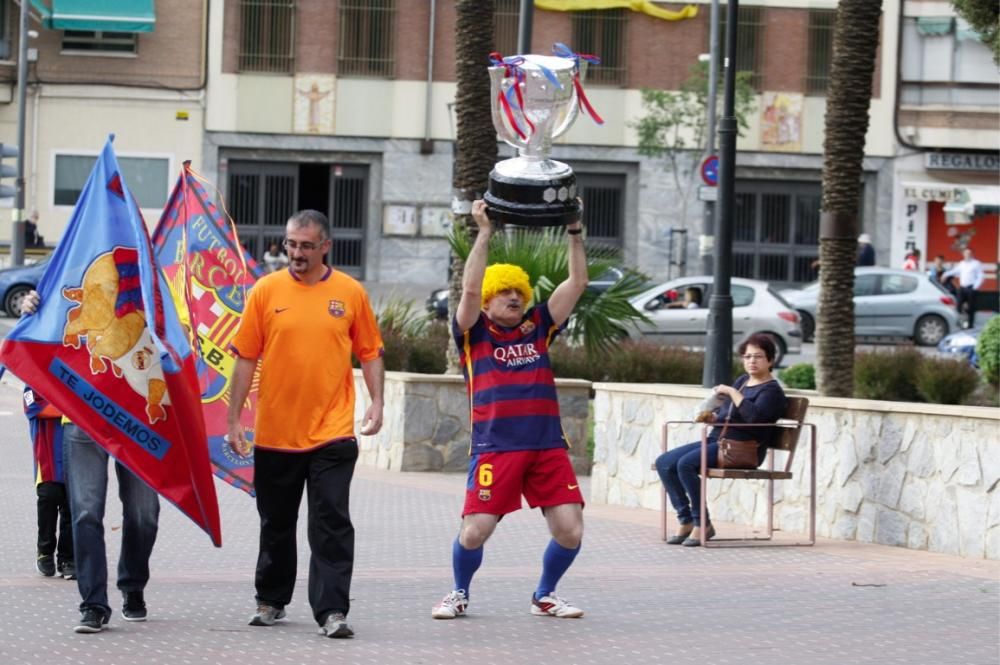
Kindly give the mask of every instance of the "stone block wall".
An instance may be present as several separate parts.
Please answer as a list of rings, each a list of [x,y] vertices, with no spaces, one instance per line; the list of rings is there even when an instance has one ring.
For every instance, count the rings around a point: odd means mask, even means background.
[[[433,375],[386,372],[384,424],[382,429],[375,437],[359,437],[360,454],[359,463],[384,469],[402,471],[448,471],[463,472],[468,469],[470,437],[470,412],[463,378],[456,375]],[[564,432],[571,444],[570,455],[577,473],[584,476],[590,474],[590,459],[586,452],[590,382],[569,379],[556,381]],[[358,397],[355,407],[355,427],[358,432],[369,402],[361,371],[355,370],[355,386]]]
[[[991,408],[902,403],[828,398],[811,395],[807,421],[817,425],[817,536],[899,546],[978,558],[1000,559],[1000,411]],[[706,389],[671,385],[594,384],[595,447],[591,502],[660,509],[662,486],[651,464],[661,452],[661,426],[664,421],[689,419],[696,404],[705,396]],[[710,480],[708,492],[709,507],[716,520],[766,526],[766,484],[762,481]],[[775,524],[778,529],[805,532],[808,525],[808,430],[804,430],[792,468],[794,480],[775,482]],[[670,447],[699,439],[698,426],[678,426],[669,432]]]

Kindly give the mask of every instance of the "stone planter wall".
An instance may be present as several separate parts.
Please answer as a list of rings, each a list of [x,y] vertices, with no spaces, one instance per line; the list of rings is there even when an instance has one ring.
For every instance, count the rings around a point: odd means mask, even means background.
[[[885,544],[979,558],[1000,559],[1000,411],[994,409],[827,398],[811,395],[807,421],[817,424],[817,532],[818,536]],[[661,452],[661,423],[690,418],[693,408],[705,395],[706,389],[671,385],[594,384],[595,449],[591,502],[660,509],[662,486],[651,464]],[[709,484],[708,504],[716,520],[766,525],[766,485],[761,481],[712,480]],[[776,482],[775,526],[790,531],[806,531],[808,522],[808,443],[804,431],[793,466],[794,480]],[[683,426],[671,430],[670,446],[698,440],[699,428]]]
[[[469,407],[463,377],[454,375],[434,375],[386,372],[384,425],[375,437],[359,437],[360,453],[359,463],[383,469],[403,471],[466,471],[468,466],[470,439]],[[563,428],[571,444],[570,454],[578,475],[589,475],[590,461],[586,451],[589,407],[590,382],[577,380],[556,380]],[[355,427],[358,432],[369,402],[361,371],[355,370],[355,386],[358,397],[355,409]]]

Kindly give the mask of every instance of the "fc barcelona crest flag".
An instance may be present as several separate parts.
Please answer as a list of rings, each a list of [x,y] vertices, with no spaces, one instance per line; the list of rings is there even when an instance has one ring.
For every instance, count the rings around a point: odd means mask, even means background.
[[[233,226],[211,201],[198,178],[186,162],[153,236],[156,259],[170,286],[175,305],[187,330],[196,353],[202,405],[207,430],[209,454],[216,475],[232,485],[253,495],[253,456],[242,457],[236,454],[225,440],[229,399],[229,383],[236,357],[230,346],[230,341],[238,329],[248,291],[261,274],[259,267],[243,249]],[[252,439],[259,378],[255,375],[242,416],[248,438]]]
[[[216,546],[221,546],[220,516],[209,461],[194,356],[163,277],[155,265],[152,244],[140,211],[123,178],[110,139],[102,151],[79,198],[67,228],[37,288],[42,301],[37,314],[22,318],[0,347],[0,362],[26,383],[47,397],[50,402],[115,458],[207,532]]]

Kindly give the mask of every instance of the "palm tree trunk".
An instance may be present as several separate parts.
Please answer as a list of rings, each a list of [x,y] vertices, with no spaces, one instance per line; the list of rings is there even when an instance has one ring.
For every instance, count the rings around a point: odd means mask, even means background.
[[[482,197],[488,187],[488,176],[497,158],[496,132],[492,123],[490,91],[490,79],[488,74],[489,54],[493,49],[494,0],[456,0],[456,84],[455,112],[457,129],[453,171],[454,210],[468,210],[472,201]],[[458,256],[452,256],[449,302],[449,325],[460,297],[464,263]],[[454,219],[455,228],[475,232],[471,216],[466,212],[456,212]],[[448,373],[459,372],[457,350],[453,344],[448,345]]]
[[[834,48],[826,110],[820,239],[820,294],[817,316],[817,385],[821,395],[848,397],[853,396],[854,334],[854,313],[853,292],[862,181],[862,167],[881,14],[881,0],[840,0],[835,25]]]

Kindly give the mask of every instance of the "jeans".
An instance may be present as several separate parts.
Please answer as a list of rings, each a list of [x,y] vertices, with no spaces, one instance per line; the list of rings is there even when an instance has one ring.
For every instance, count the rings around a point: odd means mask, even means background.
[[[255,576],[256,598],[258,602],[281,608],[291,601],[296,575],[296,525],[303,489],[307,490],[308,512],[307,532],[311,551],[308,582],[309,600],[316,621],[321,627],[330,613],[340,612],[347,616],[350,608],[349,596],[354,557],[354,531],[349,512],[350,485],[359,451],[356,439],[333,442],[316,450],[300,453],[277,452],[258,449],[254,453],[256,502],[261,524],[259,552]]]
[[[655,466],[680,523],[685,525],[693,522],[697,526],[701,526],[700,511],[700,473],[701,461],[700,442],[693,442],[667,451],[656,459]],[[707,461],[708,468],[716,468],[718,449],[718,443],[710,438],[708,446]],[[710,522],[706,509],[705,522]]]
[[[59,565],[73,560],[73,542],[69,501],[65,484],[61,482],[41,482],[36,485],[38,529],[37,554],[42,555],[56,555]]]
[[[64,431],[63,451],[66,482],[69,493],[78,588],[82,599],[80,610],[97,609],[110,617],[107,592],[107,561],[103,526],[108,480],[108,453],[79,427],[69,424]],[[149,578],[149,560],[158,530],[159,503],[157,493],[117,461],[115,467],[123,510],[122,542],[118,565],[117,586],[123,592],[144,590]]]

